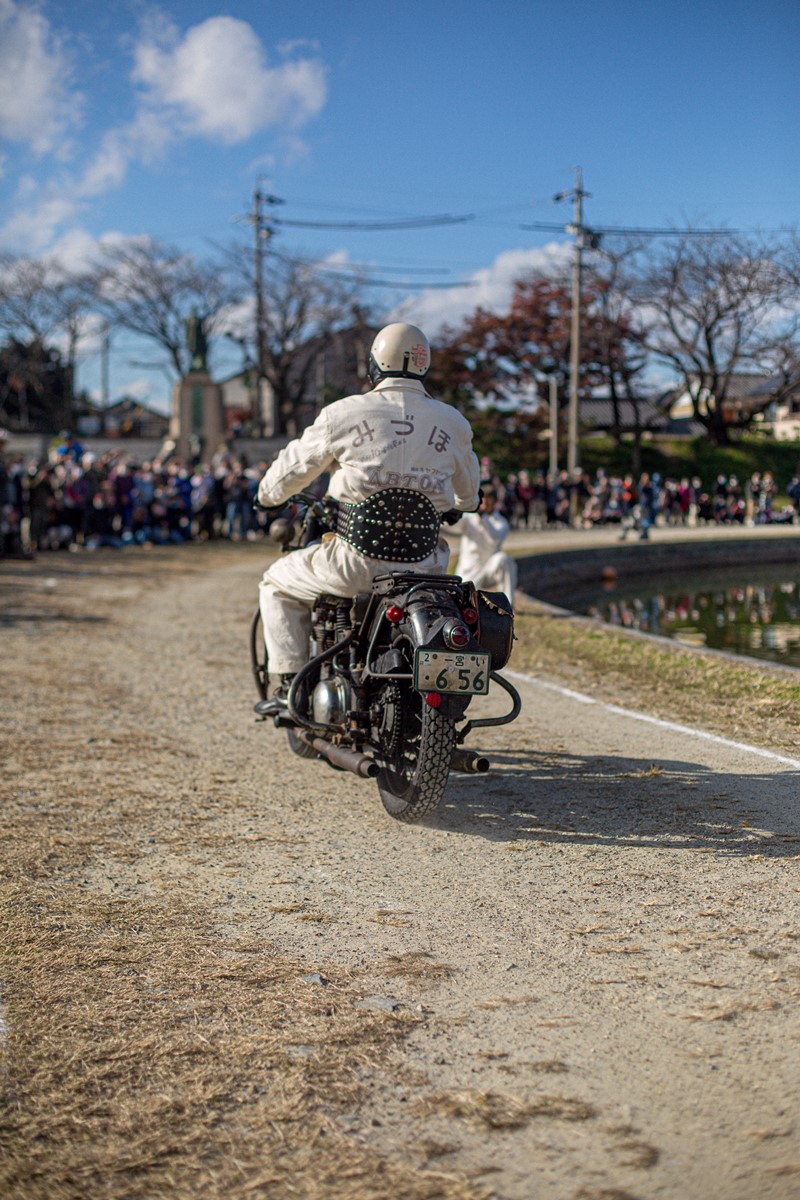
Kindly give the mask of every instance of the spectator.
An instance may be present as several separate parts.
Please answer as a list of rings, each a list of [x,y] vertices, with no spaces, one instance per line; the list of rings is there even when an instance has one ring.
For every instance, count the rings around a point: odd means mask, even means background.
[[[500,549],[509,531],[509,524],[497,509],[497,492],[490,484],[484,488],[480,507],[477,513],[465,513],[453,528],[461,535],[460,550],[455,573],[463,579],[472,581],[478,588],[503,592],[512,602],[517,582],[517,563],[511,556]]]
[[[18,463],[7,461],[5,454],[8,438],[7,430],[0,430],[0,557],[21,555],[23,551],[21,528],[22,508],[21,474]]]
[[[28,544],[32,551],[46,549],[49,545],[49,531],[53,510],[53,498],[54,492],[50,477],[50,463],[45,459],[38,462],[34,460],[30,462],[23,484],[29,521]]]

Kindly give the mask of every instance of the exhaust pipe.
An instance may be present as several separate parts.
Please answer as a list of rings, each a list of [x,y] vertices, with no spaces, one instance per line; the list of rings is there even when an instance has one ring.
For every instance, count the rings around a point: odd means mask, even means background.
[[[453,751],[450,764],[451,770],[469,773],[486,773],[490,767],[490,760],[476,752],[459,747]]]
[[[373,778],[377,776],[379,769],[377,763],[369,756],[331,744],[307,730],[296,728],[295,735],[301,740],[312,748],[334,766],[350,771],[363,778]]]

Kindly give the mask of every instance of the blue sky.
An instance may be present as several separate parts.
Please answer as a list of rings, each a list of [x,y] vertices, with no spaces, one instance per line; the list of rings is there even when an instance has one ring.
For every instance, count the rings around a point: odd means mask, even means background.
[[[800,168],[796,64],[800,50],[800,6],[790,0],[663,2],[522,0],[403,3],[248,2],[102,0],[0,0],[0,42],[6,49],[6,69],[0,79],[0,248],[23,254],[58,254],[71,264],[86,260],[101,239],[147,234],[200,253],[247,229],[234,221],[249,208],[257,176],[285,202],[279,214],[294,221],[376,221],[432,214],[475,214],[469,223],[408,232],[281,229],[280,245],[289,250],[384,267],[383,277],[472,283],[471,288],[375,293],[388,310],[399,301],[428,328],[482,304],[503,305],[514,275],[565,250],[568,236],[521,229],[526,223],[569,220],[569,205],[552,203],[554,193],[571,188],[577,163],[584,169],[587,222],[602,225],[718,224],[747,229],[776,229],[797,223]],[[163,409],[167,380],[132,367],[134,349],[121,335],[113,339],[112,394],[129,389]],[[88,339],[82,350],[79,384],[96,390],[99,371],[97,345]]]

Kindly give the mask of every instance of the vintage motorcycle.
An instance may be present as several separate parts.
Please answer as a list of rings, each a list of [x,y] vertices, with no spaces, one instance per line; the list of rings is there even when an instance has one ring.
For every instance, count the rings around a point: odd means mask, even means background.
[[[518,716],[522,705],[516,689],[498,673],[508,660],[513,642],[513,614],[505,594],[484,592],[459,577],[396,571],[375,577],[371,591],[350,598],[326,594],[318,598],[313,611],[309,662],[293,677],[285,707],[264,717],[287,731],[290,748],[299,756],[324,760],[330,765],[376,781],[385,810],[396,819],[410,823],[430,813],[440,803],[450,771],[486,772],[490,760],[462,744],[473,729],[508,724]],[[318,540],[325,532],[341,528],[339,506],[334,499],[303,492],[291,498],[289,516],[273,520],[270,534],[287,553]],[[251,622],[251,664],[261,702],[266,702],[269,676],[258,609]],[[512,707],[502,715],[465,719],[472,697],[488,695],[491,680],[508,694]],[[405,499],[389,489],[379,494],[392,513]]]

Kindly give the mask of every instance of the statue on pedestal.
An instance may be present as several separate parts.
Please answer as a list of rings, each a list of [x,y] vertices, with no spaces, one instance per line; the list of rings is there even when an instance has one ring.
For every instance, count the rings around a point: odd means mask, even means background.
[[[188,370],[173,386],[173,412],[169,433],[174,440],[178,455],[184,459],[199,457],[206,447],[216,447],[225,435],[225,417],[221,387],[210,379],[207,363],[208,344],[205,329],[206,317],[201,317],[194,306],[185,324],[185,342],[190,358]]]
[[[207,372],[207,355],[208,345],[204,325],[204,319],[199,316],[195,306],[186,322],[186,344],[190,354],[190,371]]]

